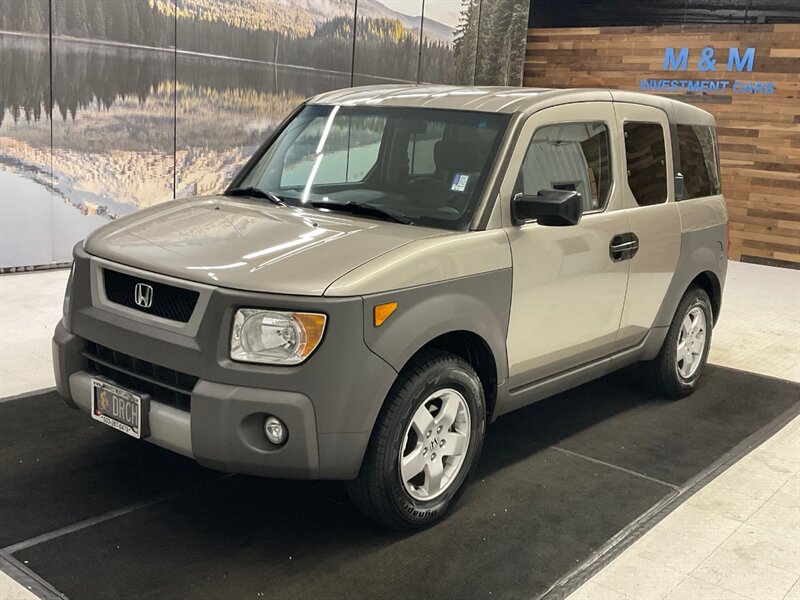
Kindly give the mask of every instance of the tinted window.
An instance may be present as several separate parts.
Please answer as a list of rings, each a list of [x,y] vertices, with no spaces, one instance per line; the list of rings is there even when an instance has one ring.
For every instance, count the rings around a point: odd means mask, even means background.
[[[688,199],[720,194],[719,176],[713,129],[707,126],[687,125],[678,125],[677,130],[682,174],[684,178],[685,195],[683,199]]]
[[[608,127],[600,122],[549,124],[537,130],[532,138],[521,168],[516,191],[534,195],[543,190],[553,189],[577,191],[581,196],[585,212],[605,208],[611,183],[610,146]]]
[[[662,126],[656,123],[634,122],[625,122],[624,130],[628,180],[629,186],[637,203],[641,206],[653,205],[665,202],[667,198],[667,182],[665,141]]]

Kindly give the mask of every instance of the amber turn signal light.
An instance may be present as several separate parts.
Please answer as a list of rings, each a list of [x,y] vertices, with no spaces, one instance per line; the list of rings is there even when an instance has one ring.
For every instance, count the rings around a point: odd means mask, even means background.
[[[305,339],[299,351],[300,356],[304,359],[315,349],[320,342],[323,334],[326,322],[326,316],[322,314],[308,313],[293,313],[295,320],[300,323],[305,335]]]
[[[396,310],[398,303],[396,302],[390,302],[374,306],[374,326],[377,327],[381,326],[388,317]]]

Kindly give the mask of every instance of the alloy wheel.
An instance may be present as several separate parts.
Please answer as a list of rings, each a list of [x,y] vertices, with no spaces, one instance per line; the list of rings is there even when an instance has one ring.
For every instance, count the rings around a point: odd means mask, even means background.
[[[706,339],[706,318],[703,309],[696,305],[686,315],[681,325],[678,340],[676,355],[676,365],[678,373],[684,380],[690,379],[697,371],[702,361]]]
[[[427,501],[440,496],[453,484],[462,468],[469,445],[471,421],[469,408],[463,394],[449,387],[430,394],[414,413],[404,435],[399,457],[399,473],[405,490],[414,500]]]

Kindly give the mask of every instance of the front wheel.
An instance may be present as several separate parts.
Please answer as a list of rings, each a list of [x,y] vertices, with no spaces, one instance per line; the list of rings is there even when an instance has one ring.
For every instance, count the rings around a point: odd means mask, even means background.
[[[373,431],[365,459],[357,479],[347,483],[348,492],[355,505],[368,516],[394,528],[411,529],[428,526],[441,519],[460,495],[476,463],[483,444],[486,416],[484,393],[479,378],[470,364],[453,354],[432,350],[419,355],[400,375],[389,394]]]
[[[687,290],[676,311],[659,355],[655,359],[644,363],[645,375],[656,392],[667,397],[680,398],[687,396],[694,391],[705,367],[710,347],[713,319],[710,299],[702,288],[692,286]]]

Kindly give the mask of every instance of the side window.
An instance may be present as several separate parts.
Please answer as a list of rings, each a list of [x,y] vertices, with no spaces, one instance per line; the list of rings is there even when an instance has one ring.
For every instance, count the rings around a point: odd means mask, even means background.
[[[717,156],[713,129],[707,126],[687,125],[678,125],[677,129],[681,166],[686,194],[683,199],[696,198],[719,194],[720,190]]]
[[[581,195],[584,212],[602,209],[606,205],[611,184],[610,139],[608,127],[603,122],[579,122],[548,125],[536,130],[524,158],[515,191],[535,196],[539,191],[551,189],[576,191]]]
[[[659,123],[637,122],[625,122],[624,130],[628,183],[636,201],[641,206],[647,206],[667,202],[667,177],[665,140],[662,127]]]
[[[328,116],[318,117],[311,121],[297,139],[286,156],[280,187],[286,187],[305,185],[313,169],[316,169],[314,180],[315,184],[330,184],[362,181],[377,160],[386,121],[385,117],[357,116],[338,116],[332,124],[325,140],[324,151],[318,165],[316,150],[328,121]]]

